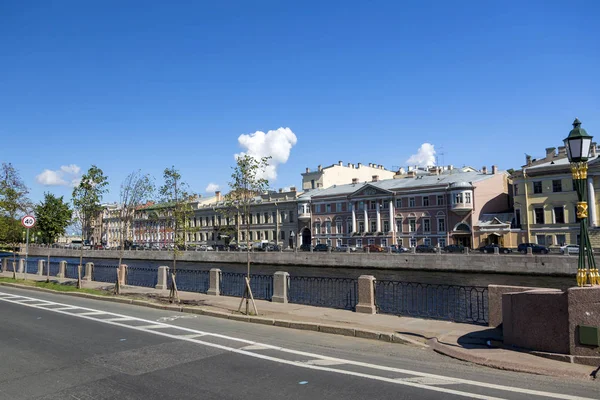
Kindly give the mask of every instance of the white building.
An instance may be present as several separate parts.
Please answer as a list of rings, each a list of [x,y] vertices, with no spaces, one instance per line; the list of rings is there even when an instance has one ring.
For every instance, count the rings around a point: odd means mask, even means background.
[[[355,164],[349,163],[345,167],[342,161],[337,162],[339,163],[323,168],[320,164],[314,172],[307,167],[305,173],[302,173],[302,190],[306,191],[314,189],[321,189],[330,187],[336,185],[350,184],[354,181],[361,182],[371,182],[376,176],[378,180],[393,179],[395,172],[387,170],[381,165],[369,163],[367,167],[361,163]]]

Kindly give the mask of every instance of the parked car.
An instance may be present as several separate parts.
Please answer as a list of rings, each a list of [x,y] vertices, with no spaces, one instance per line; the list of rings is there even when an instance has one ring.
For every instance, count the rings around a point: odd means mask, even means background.
[[[495,248],[498,248],[498,252],[504,254],[512,253],[512,249],[500,246],[497,244],[490,244],[479,247],[479,251],[482,253],[495,253]]]
[[[520,245],[519,243],[517,250],[519,253],[526,254],[527,252],[527,248],[531,248],[532,249],[532,253],[537,254],[548,254],[550,250],[549,249],[548,247],[541,245],[533,243],[521,243]]]
[[[560,253],[569,255],[570,254],[579,254],[579,245],[569,244],[560,247]]]
[[[329,251],[331,247],[326,244],[321,243],[314,246],[313,251],[318,252],[325,252]]]
[[[341,244],[335,248],[336,251],[341,252],[345,252],[349,251],[352,252],[356,252],[358,248],[350,246],[346,244]]]
[[[200,245],[197,247],[197,251],[214,251],[214,248],[212,246],[203,244],[204,245]]]
[[[430,245],[421,244],[416,247],[416,252],[419,253],[435,253],[435,247],[434,247]]]
[[[464,246],[462,245],[456,244],[453,244],[443,247],[443,251],[447,253],[464,253]]]
[[[367,250],[371,253],[380,252],[384,252],[383,246],[382,248],[381,246],[374,244],[364,245],[363,250],[365,252],[367,252]]]
[[[266,251],[271,252],[278,252],[281,250],[280,246],[276,244],[271,243],[266,246]]]
[[[393,253],[403,253],[411,251],[408,248],[396,245],[391,245],[393,246],[390,246],[392,254]]]
[[[217,244],[213,246],[216,251],[221,251],[219,252],[226,251],[227,251],[227,246],[223,244]]]
[[[312,246],[310,245],[312,244],[305,243],[300,246],[300,250],[303,251],[311,251]]]

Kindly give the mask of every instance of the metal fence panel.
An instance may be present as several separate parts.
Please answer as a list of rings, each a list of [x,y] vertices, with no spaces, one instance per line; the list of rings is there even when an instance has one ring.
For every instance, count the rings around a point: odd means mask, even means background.
[[[44,264],[43,270],[43,274],[44,276],[48,276],[48,267],[50,268],[50,272],[49,275],[51,276],[55,276],[58,274],[59,270],[59,262],[50,262],[50,264],[49,265],[46,261]]]
[[[209,271],[198,270],[194,269],[178,269],[176,271],[176,281],[178,290],[192,292],[207,293],[210,285],[210,275]],[[172,271],[169,269],[168,284],[168,288],[172,288]]]
[[[242,273],[226,272],[222,272],[220,282],[221,287],[220,291],[222,295],[239,297],[243,296],[245,288],[245,280],[246,274]],[[273,275],[260,275],[250,275],[250,286],[254,298],[257,299],[271,300],[273,293]]]
[[[115,283],[117,278],[117,269],[118,269],[116,265],[98,265],[94,264],[92,271],[92,280],[95,281],[111,283]]]
[[[489,320],[488,293],[487,287],[449,285],[380,280],[375,282],[375,299],[378,312],[423,318],[441,319],[457,322],[487,325]]]
[[[352,310],[354,310],[357,303],[358,280],[349,278],[316,277],[298,276],[289,276],[289,302],[294,303],[334,308]]]
[[[30,274],[37,274],[38,266],[38,261],[36,260],[27,260],[26,267],[26,272]]]
[[[79,263],[67,263],[66,265],[65,272],[65,276],[66,278],[77,279],[78,277],[78,268]],[[84,268],[82,268],[81,274],[81,278],[83,278],[84,272]]]
[[[158,277],[158,268],[147,267],[129,266],[126,270],[126,285],[149,287],[153,288],[156,286]]]

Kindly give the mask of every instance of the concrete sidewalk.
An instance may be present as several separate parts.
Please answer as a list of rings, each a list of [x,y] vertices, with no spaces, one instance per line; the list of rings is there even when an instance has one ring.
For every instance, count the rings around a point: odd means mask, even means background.
[[[474,325],[382,314],[369,315],[350,311],[294,304],[274,303],[262,300],[255,300],[260,316],[246,316],[237,312],[241,298],[217,296],[188,292],[180,292],[181,304],[170,304],[167,300],[170,291],[141,287],[125,286],[120,296],[99,296],[76,294],[85,297],[92,297],[112,301],[117,301],[152,307],[265,324],[344,335],[431,348],[437,352],[458,359],[500,369],[546,375],[589,379],[597,368],[547,359],[526,353],[503,349],[501,332],[487,327]],[[113,284],[84,280],[83,287],[93,289],[111,289]],[[43,276],[27,274],[27,280],[46,280]],[[73,282],[73,279],[60,279],[52,276],[51,281],[66,282]],[[0,273],[1,277],[12,277],[12,272]],[[17,274],[17,278],[22,278],[24,274]]]

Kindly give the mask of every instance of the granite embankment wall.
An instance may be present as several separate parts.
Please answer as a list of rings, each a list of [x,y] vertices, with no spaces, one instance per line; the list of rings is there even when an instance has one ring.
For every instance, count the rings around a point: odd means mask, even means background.
[[[291,266],[393,270],[408,270],[476,273],[515,274],[551,276],[575,276],[577,268],[577,256],[543,255],[515,255],[475,254],[418,254],[406,253],[398,254],[376,253],[344,253],[334,252],[330,253],[318,252],[256,252],[251,254],[252,263],[281,266]],[[209,263],[245,264],[246,260],[246,252],[180,252],[178,261]],[[133,260],[163,261],[167,263],[173,259],[172,251],[124,251],[123,258]],[[80,250],[30,247],[29,256],[79,257]],[[84,258],[105,259],[119,259],[119,250],[84,250]]]

